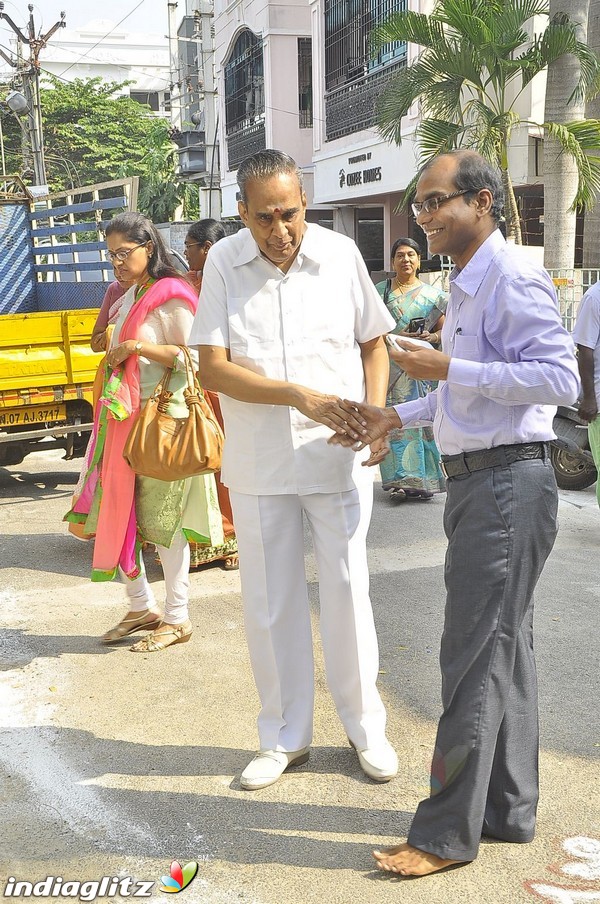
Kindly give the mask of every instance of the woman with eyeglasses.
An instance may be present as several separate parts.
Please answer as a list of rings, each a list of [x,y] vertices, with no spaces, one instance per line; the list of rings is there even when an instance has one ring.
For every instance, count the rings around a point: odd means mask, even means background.
[[[107,365],[103,393],[95,420],[89,465],[76,492],[77,501],[65,519],[83,524],[84,536],[95,536],[92,581],[108,581],[120,574],[125,584],[129,610],[116,626],[102,636],[103,643],[113,643],[140,631],[152,632],[129,648],[136,652],[156,652],[190,639],[192,629],[188,609],[190,557],[188,539],[217,544],[224,541],[213,474],[169,482],[135,475],[122,455],[133,421],[156,387],[166,368],[172,368],[170,414],[176,418],[188,415],[183,393],[187,380],[182,346],[186,346],[198,302],[197,292],[170,265],[168,253],[154,225],[140,213],[130,212],[115,216],[105,229],[109,257],[118,280],[129,280],[133,284],[124,296],[107,352]],[[164,615],[160,611],[145,573],[141,550],[144,540],[157,546],[165,578]]]
[[[195,288],[200,292],[205,261],[211,246],[225,236],[225,230],[222,223],[211,218],[206,218],[192,224],[189,228],[184,243],[184,255],[190,267],[187,277]]]
[[[198,567],[214,562],[222,562],[222,567],[229,571],[239,569],[239,564],[237,546],[231,506],[228,489],[221,483],[219,472],[216,476],[219,504],[221,511],[224,536],[224,544],[217,546],[205,543],[190,542],[191,567]],[[184,243],[184,254],[190,267],[187,277],[200,294],[204,266],[210,247],[226,235],[222,223],[209,217],[193,223],[189,228]],[[204,391],[222,429],[224,425],[217,392]]]
[[[391,252],[391,264],[396,277],[378,283],[376,287],[396,322],[392,335],[415,338],[429,342],[434,348],[440,346],[440,335],[447,303],[447,293],[422,282],[418,276],[420,265],[420,246],[412,239],[403,237],[394,242]],[[380,466],[383,488],[396,500],[430,500],[435,493],[445,491],[445,482],[439,466],[439,456],[431,426],[392,431],[389,437],[390,451]],[[389,343],[390,369],[387,402],[388,406],[424,396],[432,387],[431,383],[410,378],[396,362],[397,352]]]

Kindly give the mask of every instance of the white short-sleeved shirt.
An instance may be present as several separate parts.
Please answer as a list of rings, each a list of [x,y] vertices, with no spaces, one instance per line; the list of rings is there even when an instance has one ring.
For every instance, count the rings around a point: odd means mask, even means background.
[[[600,407],[600,281],[589,288],[583,296],[579,305],[575,328],[573,332],[573,341],[578,344],[594,350],[594,377],[595,393],[598,406]]]
[[[359,251],[351,239],[313,224],[307,224],[300,251],[287,274],[263,257],[248,228],[222,240],[211,248],[204,270],[201,297],[189,341],[191,345],[211,345],[229,349],[231,361],[258,374],[360,402],[365,396],[364,376],[359,345],[388,332],[395,326],[369,276]],[[220,394],[226,437],[222,469],[223,482],[235,491],[256,495],[286,493],[343,492],[354,487],[353,468],[360,463],[352,450],[326,444],[332,431],[290,407],[243,402]]]

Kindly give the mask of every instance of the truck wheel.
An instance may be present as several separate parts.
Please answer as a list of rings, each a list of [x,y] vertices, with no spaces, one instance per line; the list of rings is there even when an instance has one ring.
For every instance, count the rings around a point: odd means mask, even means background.
[[[17,443],[0,444],[0,467],[2,467],[19,464],[24,460],[25,453],[21,444]]]

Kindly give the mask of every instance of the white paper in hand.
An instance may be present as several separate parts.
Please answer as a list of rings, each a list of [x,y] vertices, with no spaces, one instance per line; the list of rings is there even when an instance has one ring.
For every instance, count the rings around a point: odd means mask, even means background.
[[[431,348],[429,341],[415,339],[411,337],[397,336],[389,333],[386,337],[386,341],[399,351],[406,351],[399,343],[400,341],[418,347],[424,347]]]

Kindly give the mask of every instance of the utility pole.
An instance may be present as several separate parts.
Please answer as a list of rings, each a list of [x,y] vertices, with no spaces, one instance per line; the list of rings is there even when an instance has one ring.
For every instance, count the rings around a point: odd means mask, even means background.
[[[206,192],[206,208],[208,217],[220,217],[219,170],[217,131],[218,127],[216,103],[217,94],[215,80],[214,63],[215,51],[212,31],[214,14],[213,2],[200,1],[194,14],[196,21],[196,29],[199,35],[198,50],[198,65],[202,80],[202,92],[204,96],[204,122],[207,181],[207,188],[200,191]],[[213,199],[213,191],[217,195]]]
[[[33,160],[34,179],[36,185],[45,186],[47,182],[44,154],[42,116],[40,97],[40,68],[39,55],[57,29],[66,27],[66,12],[60,12],[61,18],[47,32],[36,37],[35,24],[33,16],[34,4],[28,4],[29,16],[27,35],[22,31],[4,10],[4,2],[0,1],[0,20],[6,20],[17,37],[17,61],[0,49],[0,54],[4,60],[17,70],[16,76],[21,80],[26,104],[23,108],[11,107],[18,116],[19,112],[27,113],[28,130]],[[28,62],[22,59],[21,44],[29,45],[30,53]]]
[[[168,4],[168,30],[170,65],[171,121],[173,129],[181,132],[183,120],[181,95],[182,89],[178,51],[178,41],[176,19],[177,2],[171,1]]]

